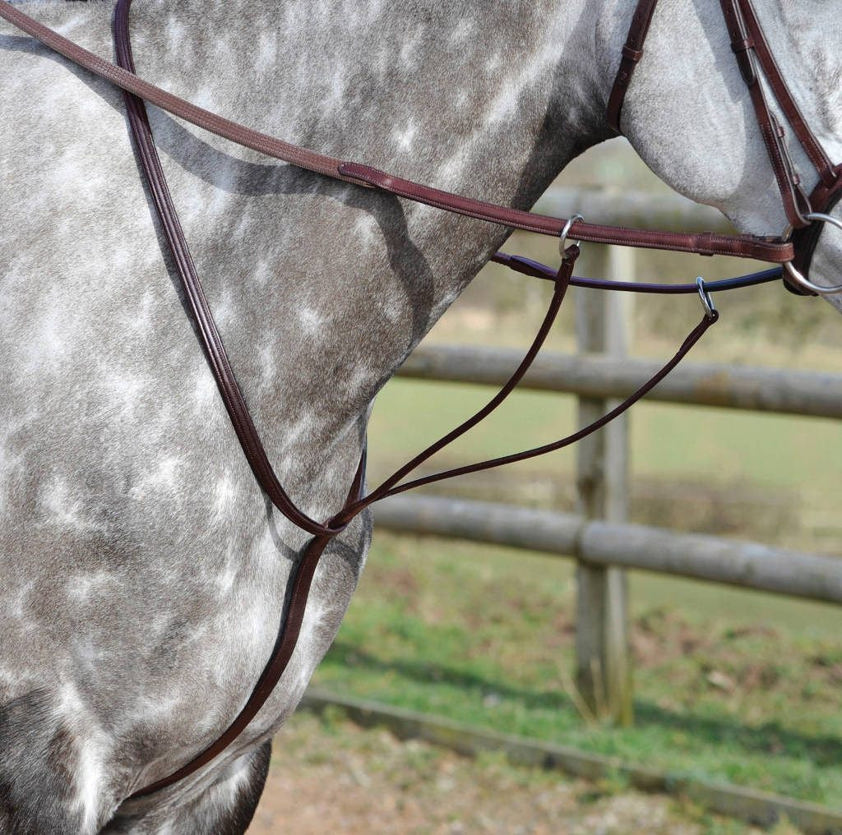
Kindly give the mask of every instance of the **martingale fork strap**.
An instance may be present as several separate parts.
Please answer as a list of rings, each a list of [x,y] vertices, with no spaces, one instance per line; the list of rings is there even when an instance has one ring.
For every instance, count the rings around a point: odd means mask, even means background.
[[[542,325],[520,365],[499,392],[478,412],[413,458],[368,495],[362,493],[365,458],[364,454],[343,508],[324,524],[306,517],[294,504],[276,480],[231,367],[203,291],[157,153],[143,100],[126,92],[130,128],[136,151],[184,288],[203,348],[245,455],[258,482],[280,512],[313,535],[292,572],[286,612],[281,613],[276,644],[243,707],[221,734],[211,743],[176,770],[134,791],[130,799],[148,796],[191,775],[215,759],[248,727],[275,689],[289,663],[300,636],[313,577],[326,547],[356,516],[377,501],[420,486],[464,474],[478,472],[562,449],[592,434],[627,410],[670,373],[718,318],[706,292],[702,295],[706,310],[703,318],[663,367],[620,404],[599,419],[568,436],[548,444],[509,455],[413,479],[408,477],[424,462],[485,419],[506,400],[528,371],[549,333],[571,283],[579,246],[563,247],[561,263],[553,278],[554,292]],[[129,32],[130,0],[119,0],[114,22],[117,62],[127,70],[134,71]],[[562,232],[570,231],[576,221],[568,221]]]

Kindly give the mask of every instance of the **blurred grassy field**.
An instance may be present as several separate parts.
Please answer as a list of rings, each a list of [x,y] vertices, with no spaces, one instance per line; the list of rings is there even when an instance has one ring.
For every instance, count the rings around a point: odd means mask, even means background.
[[[832,421],[643,402],[632,411],[632,516],[636,521],[714,533],[725,533],[832,554],[842,551],[842,518],[838,502],[842,460],[842,424]],[[821,299],[795,297],[776,284],[717,296],[722,318],[686,360],[842,372],[842,315]],[[467,416],[494,393],[488,388],[393,379],[378,398],[371,424],[371,480],[384,475]],[[546,283],[518,276],[491,264],[428,335],[428,342],[527,346],[551,292]],[[562,436],[574,428],[575,399],[556,394],[516,393],[501,411],[445,452],[438,463],[449,465],[504,453]],[[467,481],[450,483],[440,489],[570,510],[574,500],[571,484],[575,451],[569,451]],[[698,299],[652,296],[636,302],[633,356],[667,359],[699,317]],[[653,191],[666,190],[625,146],[616,142],[594,149],[563,172],[564,184],[592,186],[608,182]],[[637,262],[638,278],[691,280],[700,271],[712,280],[755,268],[740,259],[710,259],[641,251]],[[547,347],[573,352],[575,299],[574,289]],[[536,235],[511,240],[506,248],[554,263],[557,244]],[[600,262],[590,257],[595,248],[586,246],[576,272],[592,275]]]
[[[623,731],[585,720],[570,697],[575,602],[570,562],[525,553],[432,539],[401,538],[376,532],[368,567],[336,643],[315,678],[319,685],[473,723],[614,755],[656,767],[728,781],[842,807],[842,613],[838,608],[652,575],[632,574],[631,591],[637,725]],[[842,426],[837,422],[643,403],[632,411],[632,521],[739,537],[839,556],[842,551]],[[822,301],[798,299],[778,288],[763,288],[717,300],[724,318],[689,360],[842,371],[842,317]],[[396,379],[379,396],[371,424],[371,481],[375,481],[468,415],[492,394],[488,389]],[[430,337],[431,341],[526,345],[540,316],[547,287],[489,269],[445,316]],[[541,393],[516,394],[500,414],[449,450],[437,465],[462,463],[557,438],[573,428],[575,400]],[[527,464],[449,484],[441,492],[568,510],[575,508],[573,485],[574,452],[568,451]],[[696,300],[656,299],[636,307],[634,355],[666,358],[699,317]],[[659,188],[623,150],[607,148],[590,164],[574,165],[565,175],[568,185],[622,179],[642,188]],[[637,262],[641,279],[665,274],[687,281],[700,269],[693,259],[646,253]],[[510,242],[506,249],[553,262],[553,242]],[[702,260],[708,279],[752,269],[751,264]],[[572,303],[551,340],[552,348],[572,349]]]
[[[830,608],[693,584],[635,577],[631,590],[636,725],[620,730],[589,720],[577,710],[570,674],[573,665],[574,599],[571,568],[567,562],[523,553],[438,540],[399,537],[378,533],[362,583],[337,640],[316,675],[316,684],[336,692],[445,716],[469,724],[573,746],[685,775],[741,784],[842,808],[842,715],[839,692],[842,676],[842,645],[839,640],[839,612]]]
[[[838,554],[842,533],[842,516],[839,512],[839,490],[842,467],[842,427],[838,422],[656,404],[639,404],[631,415],[632,477],[632,520],[701,532],[741,536],[795,548]],[[379,398],[371,424],[371,477],[374,482],[477,409],[489,397],[489,389],[397,379],[389,384]],[[574,429],[575,399],[536,391],[515,394],[502,410],[438,458],[438,467],[495,456],[560,437]],[[576,450],[564,450],[549,457],[443,484],[439,489],[443,494],[472,496],[564,510],[574,509],[573,476]]]

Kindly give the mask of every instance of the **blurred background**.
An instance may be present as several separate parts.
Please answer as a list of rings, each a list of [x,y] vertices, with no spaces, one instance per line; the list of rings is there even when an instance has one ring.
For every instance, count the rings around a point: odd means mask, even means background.
[[[628,612],[634,721],[618,724],[579,693],[575,669],[576,596],[573,560],[442,538],[401,535],[377,529],[367,567],[338,639],[313,681],[318,690],[453,719],[468,725],[568,746],[685,778],[741,786],[842,810],[842,611],[832,605],[641,572],[629,574]],[[276,755],[289,779],[289,757],[299,757],[296,774],[313,774],[314,786],[335,779],[361,801],[322,831],[298,821],[299,832],[749,832],[750,825],[711,813],[704,802],[641,796],[621,772],[591,782],[510,767],[501,758],[468,762],[418,743],[400,744],[383,731],[361,731],[337,707],[317,718],[303,714],[277,739]],[[835,420],[642,402],[630,412],[629,522],[740,539],[833,557],[842,552],[842,422]],[[776,284],[717,296],[721,319],[686,361],[842,373],[842,316],[820,299],[794,297]],[[370,486],[473,412],[494,393],[488,387],[397,378],[379,396],[370,427]],[[489,265],[438,324],[424,344],[528,346],[549,300],[550,285]],[[436,458],[427,472],[517,450],[561,437],[576,427],[576,398],[554,393],[517,392],[495,416]],[[427,491],[435,495],[500,502],[569,513],[578,511],[575,451],[570,449],[523,464],[443,483]],[[655,198],[669,192],[619,139],[589,151],[566,170],[555,186],[596,190],[609,199],[628,188]],[[700,318],[699,298],[647,296],[635,301],[631,315],[630,356],[665,361]],[[638,251],[632,278],[645,281],[716,279],[755,270],[745,261]],[[517,234],[504,249],[555,265],[558,255],[555,240]],[[547,349],[576,353],[575,299],[572,289]],[[605,255],[586,243],[576,273],[603,278]],[[279,787],[261,807],[262,814],[293,815],[294,799]],[[782,821],[775,832],[812,831]]]
[[[839,512],[842,430],[836,422],[642,403],[633,412],[631,521],[710,533],[731,534],[823,553],[839,553],[842,537],[842,516]],[[839,313],[821,299],[792,296],[778,283],[717,296],[722,319],[688,357],[688,361],[842,372],[842,324]],[[550,298],[551,285],[492,264],[486,267],[428,336],[424,343],[528,347]],[[371,425],[370,483],[388,475],[424,444],[437,438],[493,393],[486,389],[396,379],[379,398]],[[539,443],[574,429],[575,399],[551,394],[516,395],[506,416],[477,428],[470,437],[442,453],[434,469],[512,450],[525,439]],[[565,510],[575,507],[573,450],[526,464],[444,484],[437,491]],[[594,148],[569,165],[555,186],[592,190],[622,198],[627,189],[655,197],[674,194],[650,172],[622,138]],[[635,297],[630,355],[666,361],[700,317],[697,297],[652,296]],[[636,280],[692,282],[698,274],[711,281],[769,267],[742,260],[636,250]],[[589,292],[572,289],[546,347],[574,354],[576,350],[575,294]],[[504,248],[556,266],[559,248],[552,238],[517,233]],[[585,243],[576,274],[603,278],[604,252]],[[646,201],[641,199],[640,225],[646,226]]]

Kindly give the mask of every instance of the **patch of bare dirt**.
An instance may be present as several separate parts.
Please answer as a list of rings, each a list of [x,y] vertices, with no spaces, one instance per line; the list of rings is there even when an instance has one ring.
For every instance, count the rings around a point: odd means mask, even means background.
[[[538,770],[514,768],[497,756],[471,760],[417,741],[401,742],[385,730],[363,730],[340,718],[324,722],[311,715],[299,713],[275,741],[272,765],[266,788],[248,835],[291,833],[298,835],[467,835],[473,833],[524,835],[700,835],[713,832],[754,833],[759,831],[729,822],[720,830],[715,819],[666,797],[640,794],[620,786],[593,784]],[[778,827],[776,835],[794,835],[795,829]]]

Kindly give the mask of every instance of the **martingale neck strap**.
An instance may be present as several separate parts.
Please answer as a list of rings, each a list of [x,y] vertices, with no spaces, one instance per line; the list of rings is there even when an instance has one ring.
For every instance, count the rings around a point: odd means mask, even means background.
[[[638,285],[638,292],[699,292],[705,313],[670,360],[626,399],[598,420],[566,437],[532,449],[422,477],[408,478],[421,464],[483,420],[507,399],[531,366],[552,327],[570,284],[584,282],[572,276],[579,246],[564,247],[557,271],[515,256],[496,257],[519,271],[554,281],[554,293],[541,326],[523,360],[507,382],[485,407],[411,460],[371,493],[363,495],[365,460],[364,451],[343,508],[325,523],[314,520],[297,508],[275,476],[234,375],[197,274],[159,161],[146,112],[144,99],[213,132],[287,162],[329,176],[372,187],[445,209],[511,227],[583,240],[757,258],[780,263],[792,258],[792,244],[738,236],[682,235],[619,229],[538,216],[436,190],[361,165],[348,163],[293,146],[205,111],[135,76],[129,36],[129,0],[119,0],[114,25],[118,65],[107,63],[22,14],[5,0],[0,0],[0,15],[42,41],[46,45],[125,90],[131,133],[137,155],[175,262],[204,351],[244,453],[261,488],[286,519],[313,535],[289,577],[289,598],[280,619],[276,643],[257,682],[237,716],[214,742],[173,773],[133,793],[130,799],[148,795],[193,774],[220,754],[249,724],[269,698],[293,656],[303,624],[311,585],[325,547],[362,511],[378,500],[436,481],[520,461],[566,447],[590,435],[621,415],[670,373],[719,317],[709,295],[710,287],[699,279],[695,285],[666,289],[661,285]],[[774,270],[741,279],[739,284],[719,283],[724,286],[744,286],[777,277],[780,271]],[[583,285],[609,287],[607,282]]]
[[[343,509],[327,522],[321,524],[302,513],[283,490],[272,470],[225,351],[201,285],[155,147],[143,100],[128,92],[125,97],[135,151],[153,197],[153,203],[171,251],[212,372],[245,455],[259,484],[278,510],[297,525],[313,534],[290,576],[288,602],[280,617],[276,644],[244,705],[218,738],[176,770],[135,791],[129,799],[144,797],[166,788],[196,772],[220,755],[249,725],[272,694],[288,666],[301,634],[312,582],[324,552],[331,540],[365,509],[383,498],[437,481],[521,461],[563,448],[593,433],[630,408],[674,368],[718,318],[704,287],[700,287],[706,313],[671,359],[629,397],[597,421],[560,440],[536,448],[415,479],[406,480],[424,462],[485,419],[505,401],[527,373],[549,333],[571,283],[579,248],[575,244],[564,249],[559,269],[552,276],[554,291],[547,313],[525,357],[500,391],[477,413],[412,459],[368,495],[363,495],[364,453]],[[129,70],[134,70],[129,33],[130,0],[119,0],[114,25],[118,64]]]
[[[157,155],[143,100],[126,92],[130,128],[136,152],[153,197],[153,202],[174,258],[208,361],[244,452],[259,483],[281,513],[297,525],[314,534],[291,573],[287,610],[281,614],[276,644],[244,706],[217,739],[175,771],[134,792],[129,799],[142,798],[178,782],[214,760],[243,732],[267,701],[288,666],[301,633],[311,585],[322,556],[330,541],[364,510],[379,500],[423,485],[524,460],[564,448],[592,434],[629,409],[673,369],[719,318],[703,285],[698,288],[705,305],[705,315],[666,364],[624,401],[593,423],[564,438],[539,447],[418,478],[406,480],[419,466],[485,419],[511,395],[533,363],[552,328],[571,282],[579,248],[576,244],[565,248],[558,270],[548,276],[554,283],[554,292],[543,321],[521,364],[487,405],[442,438],[428,447],[367,495],[363,495],[364,455],[343,509],[323,525],[304,515],[291,501],[277,481],[255,429],[208,306]],[[134,70],[129,34],[128,17],[131,0],[119,0],[115,20],[115,40],[118,63],[129,70]],[[353,177],[369,174],[357,166],[346,172]]]

